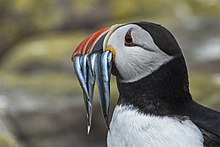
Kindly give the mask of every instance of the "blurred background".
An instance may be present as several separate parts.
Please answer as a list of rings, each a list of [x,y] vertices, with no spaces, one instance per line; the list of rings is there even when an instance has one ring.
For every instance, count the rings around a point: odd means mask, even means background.
[[[93,127],[89,136],[86,135],[86,117],[81,90],[74,74],[70,58],[75,47],[87,36],[91,33],[104,27],[117,23],[123,23],[142,20],[155,22],[161,24],[170,30],[174,35],[178,41],[183,51],[187,61],[190,77],[190,88],[194,99],[204,105],[220,111],[220,0],[171,0],[167,1],[161,0],[64,0],[46,0],[42,1],[36,0],[0,0],[0,147],[70,147],[101,147],[106,146],[106,129],[101,114],[96,93]],[[112,108],[117,100],[118,95],[114,79],[111,88]]]

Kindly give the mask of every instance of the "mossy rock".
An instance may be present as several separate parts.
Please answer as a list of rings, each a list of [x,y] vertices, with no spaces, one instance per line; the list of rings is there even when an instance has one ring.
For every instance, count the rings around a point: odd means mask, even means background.
[[[0,146],[3,147],[18,147],[18,145],[16,141],[15,140],[11,135],[7,134],[3,133],[5,134],[1,133],[0,134]]]
[[[0,72],[1,80],[1,85],[6,87],[13,88],[24,88],[33,92],[40,93],[48,92],[54,94],[60,94],[61,95],[73,91],[79,91],[78,84],[75,78],[72,65],[71,58],[72,53],[77,44],[83,39],[83,33],[75,33],[59,33],[45,34],[28,39],[21,43],[17,45],[13,51],[4,62]]]
[[[190,75],[190,87],[191,93],[194,99],[198,102],[208,107],[215,108],[213,109],[220,110],[220,84],[215,80],[216,76],[217,75],[209,74],[205,74],[193,72]]]

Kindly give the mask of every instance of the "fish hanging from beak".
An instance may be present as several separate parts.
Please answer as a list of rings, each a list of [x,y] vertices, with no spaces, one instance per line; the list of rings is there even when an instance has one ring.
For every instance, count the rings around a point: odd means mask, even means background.
[[[109,115],[110,93],[110,84],[112,64],[114,59],[115,53],[113,48],[107,47],[107,43],[110,36],[120,25],[115,25],[98,31],[89,36],[78,45],[74,52],[72,56],[72,60],[74,65],[75,72],[79,81],[81,87],[83,91],[84,100],[86,108],[87,118],[87,133],[89,134],[91,126],[92,119],[93,103],[93,98],[95,81],[96,80],[99,93],[101,109],[107,128],[109,128]]]

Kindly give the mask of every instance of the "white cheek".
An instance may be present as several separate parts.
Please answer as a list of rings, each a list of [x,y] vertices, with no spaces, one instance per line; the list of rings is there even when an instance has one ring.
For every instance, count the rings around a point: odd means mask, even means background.
[[[123,78],[121,81],[124,82],[133,82],[138,80],[149,75],[154,71],[158,69],[161,65],[165,64],[173,58],[165,54],[159,54],[155,52],[153,52],[147,51],[138,47],[133,47],[133,48],[129,50],[130,49],[125,48],[117,52],[116,58],[115,61],[116,66],[119,72]],[[127,49],[126,51],[124,50]]]
[[[150,75],[153,71],[157,70],[160,66],[166,63],[172,59],[172,57],[168,55],[161,51],[153,41],[153,40],[149,33],[148,33],[141,28],[136,25],[128,25],[121,28],[120,28],[113,33],[109,39],[108,44],[108,45],[113,47],[115,49],[116,55],[115,61],[116,67],[118,70],[120,74],[123,79],[119,79],[123,82],[133,82],[138,80],[146,76]],[[138,36],[135,41],[140,43],[139,44],[147,48],[151,48],[151,51],[144,49],[141,47],[137,46],[129,47],[124,45],[124,37],[127,31],[130,27],[134,28],[133,31],[134,35]]]

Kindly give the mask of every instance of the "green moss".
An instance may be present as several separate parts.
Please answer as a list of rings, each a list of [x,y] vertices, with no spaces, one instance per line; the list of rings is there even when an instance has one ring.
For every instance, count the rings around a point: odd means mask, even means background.
[[[81,33],[59,33],[45,34],[31,38],[19,44],[5,61],[3,66],[0,72],[1,80],[0,85],[11,88],[24,88],[33,92],[40,93],[57,94],[61,95],[75,93],[80,91],[80,88],[76,79],[73,71],[62,71],[62,66],[64,70],[66,66],[72,68],[71,56],[74,49],[79,42],[84,38],[81,31]],[[41,63],[37,69],[35,63]],[[44,65],[48,65],[43,68]],[[34,71],[30,70],[34,69]]]
[[[0,137],[0,146],[3,147],[18,147],[18,145],[16,141],[15,141],[13,137],[8,134],[2,134],[1,132]]]
[[[3,65],[2,70],[10,70],[19,68],[22,65],[29,62],[34,61],[38,61],[46,63],[56,64],[65,63],[71,63],[70,59],[73,51],[76,46],[84,37],[83,33],[54,33],[52,34],[46,34],[38,36],[36,36],[25,41],[17,45],[13,51],[7,59]]]
[[[216,14],[219,14],[220,10],[220,2],[218,1],[211,1],[199,0],[201,1],[195,0],[187,0],[187,4],[191,7],[191,11],[192,10],[194,14],[205,16],[216,16]]]
[[[17,89],[18,88],[24,89],[29,91],[32,92],[41,94],[58,95],[60,96],[63,95],[75,94],[80,92],[80,88],[75,76],[59,73],[44,73],[27,75],[17,74],[12,74],[0,73],[1,79],[2,77],[1,84],[1,85],[5,86],[5,87]]]
[[[212,79],[214,78],[213,75],[207,74],[205,74],[197,73],[194,72],[190,74],[190,87],[191,93],[194,99],[199,102],[206,106],[212,107],[217,109],[220,110],[220,105],[216,105],[216,104],[220,104],[220,85],[216,84],[214,80]]]

